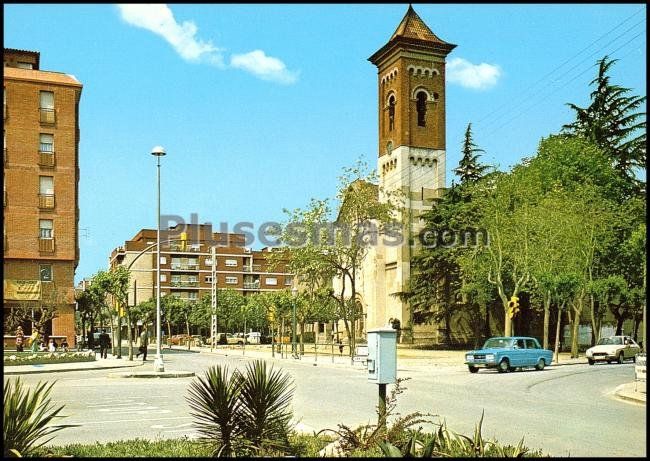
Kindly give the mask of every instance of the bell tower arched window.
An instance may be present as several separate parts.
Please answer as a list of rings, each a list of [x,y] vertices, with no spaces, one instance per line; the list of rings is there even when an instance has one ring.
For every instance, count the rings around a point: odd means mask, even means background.
[[[418,126],[425,127],[426,125],[426,113],[427,109],[426,104],[428,96],[426,92],[422,91],[417,93],[416,98],[416,105],[418,122]]]
[[[388,104],[388,109],[389,127],[389,131],[393,131],[394,127],[395,115],[395,106],[396,102],[394,94],[389,97]]]

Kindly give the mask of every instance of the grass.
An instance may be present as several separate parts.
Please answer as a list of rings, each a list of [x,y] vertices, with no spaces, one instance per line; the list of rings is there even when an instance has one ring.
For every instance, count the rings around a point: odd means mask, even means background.
[[[173,457],[186,458],[209,457],[212,449],[200,440],[181,439],[149,440],[139,439],[123,440],[114,442],[87,444],[73,444],[61,446],[54,446],[42,448],[39,453],[40,456],[65,457],[116,457],[120,458],[129,457]],[[289,440],[297,457],[317,457],[319,451],[333,439],[329,437],[300,434],[291,436]]]

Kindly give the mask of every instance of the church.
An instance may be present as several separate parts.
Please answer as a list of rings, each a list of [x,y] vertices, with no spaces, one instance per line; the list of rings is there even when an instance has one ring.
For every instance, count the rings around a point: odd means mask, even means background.
[[[435,325],[415,325],[408,304],[395,295],[407,290],[411,271],[411,256],[418,248],[418,235],[424,226],[419,215],[431,208],[444,193],[445,185],[446,130],[445,115],[445,64],[447,56],[456,46],[437,37],[410,6],[389,41],[368,59],[378,69],[378,149],[377,172],[379,178],[378,201],[387,200],[382,192],[398,191],[402,198],[403,210],[398,218],[402,224],[402,245],[384,245],[381,239],[368,250],[356,279],[357,293],[363,309],[363,317],[356,325],[356,337],[364,337],[368,329],[387,325],[390,320],[398,320],[400,329],[399,341],[403,343],[439,343],[444,333]],[[340,287],[340,281],[334,280],[334,288]]]

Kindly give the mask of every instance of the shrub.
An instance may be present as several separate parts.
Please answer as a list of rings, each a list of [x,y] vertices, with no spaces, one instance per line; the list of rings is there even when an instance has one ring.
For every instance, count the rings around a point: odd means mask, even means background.
[[[64,406],[53,408],[49,396],[54,383],[39,382],[33,390],[27,388],[19,379],[13,380],[8,380],[4,390],[3,439],[4,457],[16,456],[21,457],[31,455],[39,448],[54,438],[55,436],[47,437],[62,429],[74,425],[49,425],[56,418]]]
[[[290,405],[293,392],[291,378],[283,372],[268,369],[265,362],[258,360],[248,365],[244,373],[236,370],[229,376],[227,367],[215,366],[206,371],[205,379],[200,378],[191,384],[187,399],[190,407],[195,411],[191,414],[197,418],[197,426],[204,442],[212,445],[212,456],[228,456],[247,455],[256,450],[259,454],[281,455],[290,449],[289,437],[290,433],[289,422],[292,415]]]

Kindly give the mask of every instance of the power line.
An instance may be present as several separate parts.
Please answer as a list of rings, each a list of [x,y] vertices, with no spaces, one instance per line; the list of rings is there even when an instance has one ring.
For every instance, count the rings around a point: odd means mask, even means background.
[[[641,8],[618,24],[613,28],[592,42],[586,47],[543,76],[542,78],[529,87],[527,91],[529,91],[565,65],[572,60],[584,52],[596,43],[620,27],[642,11],[645,11],[645,8]],[[487,118],[498,112],[503,108],[508,106],[509,102],[505,102],[507,103],[500,106],[477,121],[477,123],[480,123]],[[526,92],[522,93],[525,94]]]
[[[564,77],[581,64],[598,53],[601,53],[604,48],[612,44],[620,38],[645,21],[640,21],[615,38],[599,49],[593,52],[584,58],[555,79],[555,83],[558,83],[560,79]],[[547,87],[542,87],[537,91],[522,100],[509,110],[513,110],[520,107],[532,98],[536,96],[541,92],[547,90]],[[486,124],[476,123],[484,129],[508,114],[504,114],[489,120]],[[633,38],[635,38],[640,34],[636,34]]]
[[[560,86],[556,87],[555,91],[552,91],[544,95],[544,100],[550,101],[549,97],[555,94],[559,91],[566,88],[570,84],[587,72],[593,69],[594,65],[590,65],[590,66],[576,75],[568,81]],[[535,101],[535,102],[506,121],[506,122],[491,130],[486,135],[487,139],[502,128],[520,116],[527,112],[533,107],[538,105],[541,101]],[[608,54],[612,55],[630,43],[635,39],[645,33],[645,29],[644,29],[616,49],[608,53]]]

